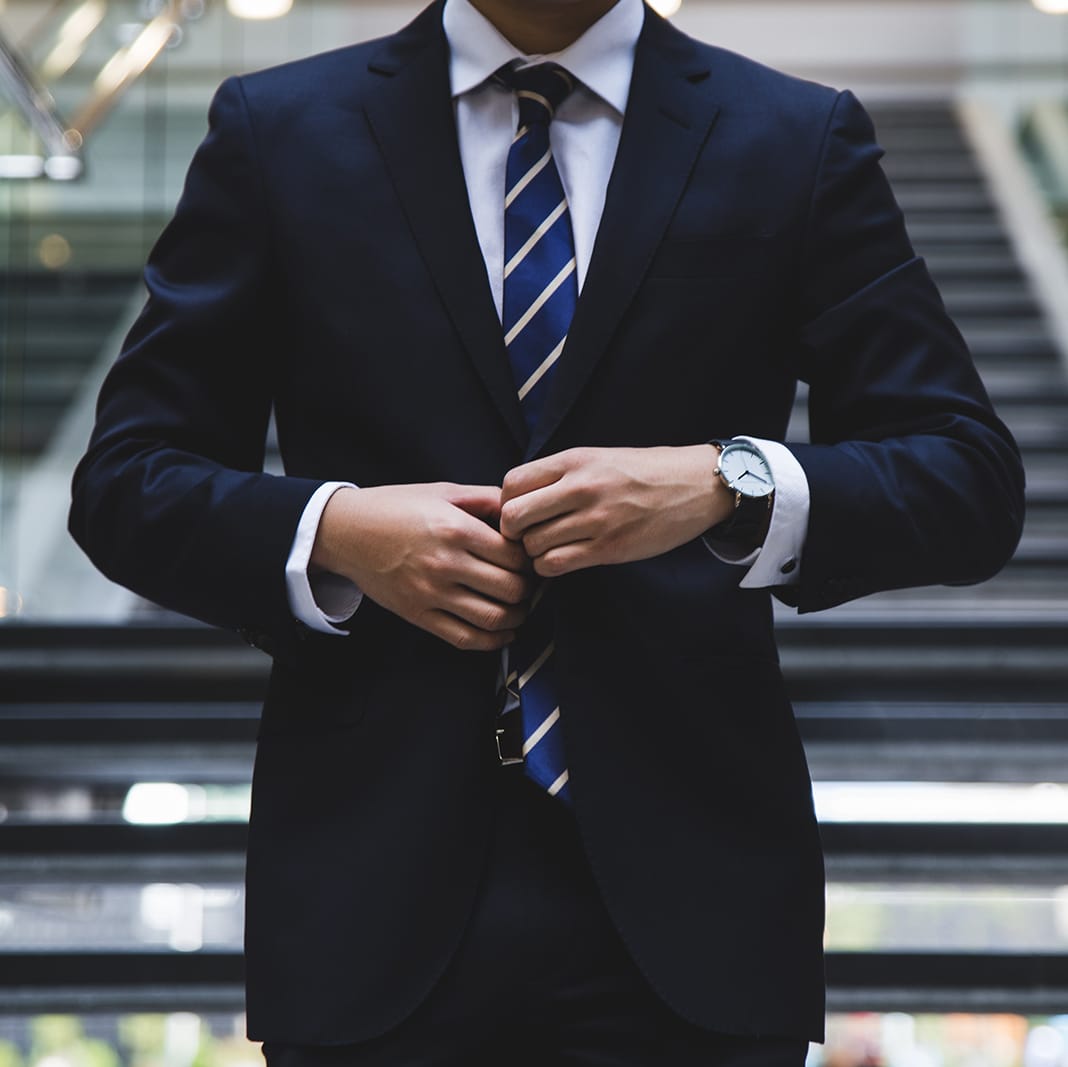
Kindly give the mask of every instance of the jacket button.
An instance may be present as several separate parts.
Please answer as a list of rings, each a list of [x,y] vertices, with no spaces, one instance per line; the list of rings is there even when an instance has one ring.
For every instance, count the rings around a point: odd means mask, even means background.
[[[796,559],[791,557],[781,566],[780,571],[783,575],[788,575],[793,573],[797,567],[797,563]]]

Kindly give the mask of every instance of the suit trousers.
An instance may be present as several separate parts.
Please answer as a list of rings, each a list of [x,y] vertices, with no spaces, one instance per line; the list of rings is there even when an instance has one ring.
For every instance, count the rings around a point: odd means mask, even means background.
[[[585,858],[574,817],[566,807],[535,787],[516,766],[500,768],[497,823],[484,877],[464,938],[449,968],[421,1006],[399,1026],[380,1037],[357,1045],[300,1046],[268,1041],[263,1048],[268,1067],[520,1067],[563,1065],[624,1067],[803,1067],[809,1043],[804,1040],[742,1037],[711,1033],[679,1019],[653,992],[627,952],[607,914]]]

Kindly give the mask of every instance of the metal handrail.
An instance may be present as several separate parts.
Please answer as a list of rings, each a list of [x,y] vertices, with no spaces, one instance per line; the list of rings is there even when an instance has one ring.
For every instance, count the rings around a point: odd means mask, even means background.
[[[45,152],[44,156],[0,156],[0,177],[49,177],[60,181],[80,177],[85,167],[80,153],[82,138],[61,119],[50,94],[39,82],[17,48],[0,30],[0,86],[9,96],[27,124],[43,145]],[[3,164],[6,159],[8,163],[6,174]]]
[[[0,155],[0,178],[50,178],[56,180],[70,180],[82,176],[85,167],[82,151],[86,139],[112,110],[125,92],[145,73],[180,32],[185,19],[183,5],[177,0],[167,0],[156,15],[144,25],[134,39],[111,56],[96,75],[89,95],[68,124],[58,112],[54,100],[17,45],[0,33],[0,88],[10,96],[26,124],[41,142],[44,153],[37,155]]]

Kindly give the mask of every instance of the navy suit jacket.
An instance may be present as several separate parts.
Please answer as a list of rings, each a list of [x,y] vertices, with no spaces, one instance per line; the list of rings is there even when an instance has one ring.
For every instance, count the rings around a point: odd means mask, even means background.
[[[852,96],[792,79],[687,37],[647,12],[620,146],[592,262],[541,428],[527,441],[470,211],[458,151],[439,1],[400,34],[224,83],[178,208],[145,270],[150,298],[101,394],[97,430],[75,478],[71,531],[105,573],[167,607],[240,632],[275,656],[258,749],[248,860],[247,943],[250,1034],[294,1042],[351,1042],[380,1033],[411,1012],[449,962],[473,902],[492,820],[497,655],[460,652],[366,601],[341,639],[310,633],[291,618],[283,569],[303,507],[322,481],[498,483],[520,461],[574,446],[687,445],[740,433],[783,440],[798,379],[810,384],[811,443],[792,445],[811,486],[811,519],[799,585],[785,593],[807,612],[893,586],[980,581],[1013,552],[1022,518],[1022,477],[1014,442],[992,411],[966,349],[905,233],[866,114]],[[722,1032],[821,1036],[823,870],[806,763],[777,663],[769,592],[738,589],[742,573],[694,542],[650,561],[586,570],[556,581],[558,675],[575,810],[590,863],[621,937],[654,988],[681,1016]],[[286,476],[262,474],[265,431],[273,404]]]

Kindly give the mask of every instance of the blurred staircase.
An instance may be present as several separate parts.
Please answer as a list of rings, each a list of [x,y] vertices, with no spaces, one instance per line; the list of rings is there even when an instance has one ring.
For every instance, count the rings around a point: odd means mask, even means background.
[[[134,782],[185,782],[205,790],[247,785],[267,661],[225,633],[174,625],[104,629],[0,628],[0,860],[0,930],[0,1012],[108,1008],[240,1008],[239,890],[244,829],[240,818],[203,818],[174,825],[130,825],[121,814]],[[1068,782],[1068,379],[951,108],[913,104],[872,109],[918,252],[926,257],[1002,414],[1021,441],[1029,476],[1027,529],[1020,550],[1002,575],[980,587],[905,591],[871,597],[823,614],[799,617],[784,610],[778,616],[781,653],[816,781]],[[900,952],[832,952],[828,965],[832,1007],[845,1010],[1054,1012],[1068,1003],[1068,937],[1043,953],[1002,951],[995,942],[968,952],[939,952],[937,944]],[[824,825],[829,879],[839,882],[1058,885],[1068,884],[1068,825],[915,824],[903,819],[879,824],[837,822]],[[200,903],[199,951],[149,928],[137,903],[144,888],[158,882],[195,883],[211,891]]]
[[[3,400],[0,411],[0,458],[31,460],[45,450],[56,427],[77,396],[107,341],[140,291],[141,269],[151,243],[164,222],[163,218],[87,215],[27,220],[10,218],[0,237],[0,264],[32,264],[17,270],[12,266],[0,273],[0,342],[3,346]]]
[[[830,619],[850,610],[858,616],[902,614],[911,618],[1011,615],[1016,618],[1068,616],[1068,358],[1057,352],[954,112],[944,104],[872,108],[879,139],[888,152],[884,164],[906,216],[915,248],[927,261],[948,308],[966,338],[998,412],[1013,431],[1023,451],[1028,480],[1026,531],[1013,561],[997,579],[977,587],[910,590],[868,598],[833,612]],[[806,432],[803,403],[794,424],[798,435]]]

